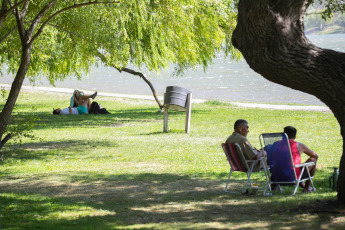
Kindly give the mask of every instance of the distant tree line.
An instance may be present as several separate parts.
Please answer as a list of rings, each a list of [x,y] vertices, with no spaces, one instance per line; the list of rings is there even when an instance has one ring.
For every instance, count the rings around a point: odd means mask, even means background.
[[[328,18],[323,18],[325,17],[321,14],[324,10],[321,8],[315,7],[308,11],[304,19],[305,31],[307,33],[345,33],[345,15],[340,13],[333,14]]]

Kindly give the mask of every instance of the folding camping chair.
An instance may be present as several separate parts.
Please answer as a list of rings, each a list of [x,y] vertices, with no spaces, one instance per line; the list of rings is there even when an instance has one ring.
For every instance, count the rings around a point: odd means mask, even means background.
[[[222,146],[223,149],[228,161],[230,165],[230,170],[228,180],[225,188],[225,192],[227,192],[227,188],[230,181],[231,176],[232,172],[237,171],[246,173],[247,177],[247,180],[244,189],[242,193],[247,193],[248,191],[248,185],[251,189],[252,187],[252,183],[250,179],[254,166],[258,162],[260,162],[262,170],[259,171],[265,171],[266,180],[266,184],[268,184],[269,183],[266,163],[264,157],[262,157],[256,160],[246,160],[241,149],[239,145],[235,143],[223,143]]]
[[[300,183],[304,181],[310,180],[312,188],[315,189],[309,170],[309,166],[315,165],[314,162],[302,163],[303,164],[294,165],[289,142],[288,136],[284,133],[264,133],[259,136],[261,147],[263,147],[267,153],[269,168],[268,173],[270,173],[269,182],[265,189],[265,195],[267,189],[272,190],[270,186],[274,184],[278,186],[280,193],[282,191],[280,186],[286,185],[295,186],[294,190],[292,194],[293,195],[295,194]],[[297,179],[295,168],[301,168],[301,174]],[[302,177],[305,171],[307,172],[307,177],[302,179]]]

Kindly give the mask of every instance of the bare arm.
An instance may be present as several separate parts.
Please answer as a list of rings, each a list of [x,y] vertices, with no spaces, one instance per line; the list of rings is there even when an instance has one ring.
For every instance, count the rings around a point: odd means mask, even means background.
[[[318,155],[313,151],[306,146],[305,144],[301,143],[298,142],[298,146],[297,146],[299,151],[301,152],[299,153],[304,153],[308,155],[309,157],[314,158],[317,160],[318,159]]]
[[[72,114],[72,109],[69,105],[69,114]]]
[[[74,104],[77,104],[78,106],[78,101],[75,95],[74,98]]]

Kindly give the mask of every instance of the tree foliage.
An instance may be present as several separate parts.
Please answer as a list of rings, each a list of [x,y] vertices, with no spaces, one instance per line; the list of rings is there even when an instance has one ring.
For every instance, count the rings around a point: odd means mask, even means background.
[[[324,19],[332,17],[332,16],[335,12],[339,12],[344,13],[345,11],[345,2],[342,0],[318,0],[317,2],[322,6],[324,7],[324,11],[323,11],[322,15]]]
[[[176,64],[178,73],[183,72],[184,69],[200,65],[206,66],[211,62],[217,52],[222,51],[227,55],[237,56],[237,54],[230,42],[231,35],[236,23],[235,3],[230,0],[207,0],[201,1],[193,0],[65,0],[0,0],[0,68],[6,67],[8,72],[15,76],[9,96],[0,115],[0,140],[3,137],[24,79],[29,78],[32,82],[42,78],[48,78],[52,85],[57,80],[62,80],[69,76],[76,76],[80,79],[99,60],[110,66],[121,69],[130,64],[140,68],[144,66],[151,71],[158,71],[172,64]]]
[[[140,67],[145,66],[150,70],[158,71],[163,68],[167,68],[170,64],[175,63],[182,69],[198,65],[208,66],[217,51],[223,49],[228,54],[233,54],[234,51],[229,41],[236,20],[231,1],[223,3],[219,1],[206,1],[166,0],[162,1],[144,0],[127,0],[112,4],[96,4],[67,11],[58,15],[45,26],[42,33],[35,42],[32,53],[32,58],[27,76],[34,80],[43,76],[48,77],[53,84],[57,79],[61,80],[68,76],[75,75],[79,77],[88,72],[97,59],[97,52],[101,51],[106,57],[107,62],[120,68],[131,64]],[[8,66],[8,71],[13,74],[17,72],[21,59],[21,43],[18,32],[14,31],[0,46],[1,58],[1,64]],[[30,1],[28,12],[27,21],[31,21],[49,1]],[[10,16],[0,31],[0,37],[4,37],[16,24],[15,17]],[[82,3],[88,1],[59,1],[54,8],[55,12],[76,3]],[[46,15],[42,22],[50,16]]]

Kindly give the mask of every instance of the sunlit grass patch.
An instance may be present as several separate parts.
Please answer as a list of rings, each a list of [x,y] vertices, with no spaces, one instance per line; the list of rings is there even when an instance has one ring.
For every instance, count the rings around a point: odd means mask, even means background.
[[[0,171],[1,213],[1,227],[5,229],[130,229],[144,228],[163,229],[199,229],[292,228],[302,221],[309,227],[318,229],[323,221],[336,227],[342,226],[343,215],[327,214],[323,215],[311,214],[303,210],[294,211],[301,205],[305,205],[336,197],[336,193],[329,186],[329,179],[334,167],[338,166],[342,151],[342,141],[338,124],[331,112],[283,111],[279,110],[238,108],[228,103],[211,102],[199,104],[193,104],[190,134],[185,133],[185,113],[169,111],[169,132],[163,133],[163,113],[157,113],[158,107],[155,103],[133,99],[97,97],[97,101],[112,113],[107,115],[55,116],[51,114],[52,107],[63,107],[68,105],[69,95],[61,94],[53,98],[41,93],[25,93],[20,96],[17,109],[18,114],[24,111],[40,118],[33,131],[38,138],[34,140],[24,139],[21,144],[10,142],[1,153]],[[232,174],[232,180],[229,186],[230,194],[224,191],[230,168],[220,144],[233,132],[233,122],[239,118],[248,119],[250,128],[248,138],[254,147],[260,148],[259,135],[264,132],[279,132],[287,125],[294,125],[298,130],[297,138],[319,154],[318,169],[314,179],[317,191],[311,194],[302,194],[300,188],[295,196],[289,196],[291,188],[284,188],[284,194],[275,193],[271,196],[262,196],[266,178],[263,173],[254,173],[251,178],[260,185],[258,195],[247,196],[241,194],[246,180],[246,174],[236,172]],[[37,110],[29,110],[35,104],[39,105]]]

